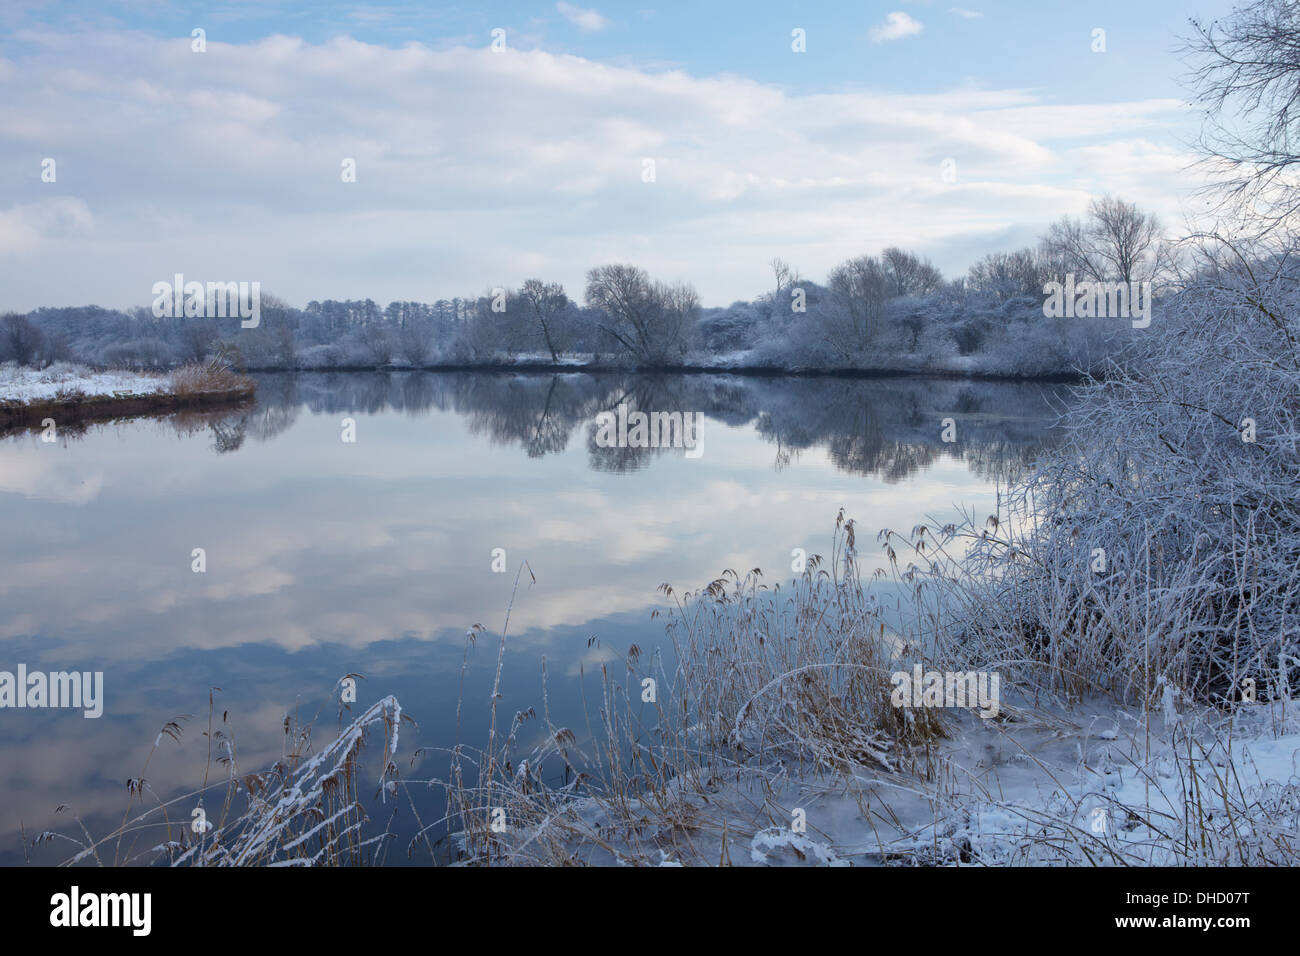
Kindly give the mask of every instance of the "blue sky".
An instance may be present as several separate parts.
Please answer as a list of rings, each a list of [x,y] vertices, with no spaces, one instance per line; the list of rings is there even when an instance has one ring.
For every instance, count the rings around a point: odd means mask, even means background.
[[[519,46],[566,52],[601,61],[653,67],[676,66],[696,74],[734,73],[809,93],[852,83],[915,92],[936,92],[967,84],[1001,87],[1043,87],[1062,102],[1088,102],[1100,97],[1126,98],[1139,88],[1147,95],[1181,95],[1173,47],[1189,16],[1223,15],[1231,4],[1165,0],[1101,0],[1087,3],[888,0],[884,2],[691,2],[575,3],[571,8],[596,12],[606,24],[585,29],[551,4],[534,2],[440,4],[424,2],[366,4],[259,1],[231,3],[96,2],[24,4],[20,1],[7,24],[61,28],[99,25],[181,36],[198,24],[227,42],[248,43],[279,32],[319,43],[341,35],[388,47],[416,42],[437,47],[483,43],[495,26],[507,29]],[[898,10],[922,25],[922,32],[902,41],[873,43],[869,31]],[[807,56],[791,56],[789,31],[800,26],[808,33]],[[1107,29],[1107,57],[1092,55],[1091,30]]]
[[[196,279],[252,279],[296,304],[323,297],[428,298],[473,295],[538,274],[580,290],[584,269],[606,261],[634,261],[662,278],[693,282],[709,305],[757,295],[767,286],[767,261],[778,254],[815,279],[843,258],[895,244],[916,248],[954,275],[984,252],[1026,243],[1052,218],[1081,212],[1090,196],[1116,192],[1156,211],[1175,233],[1197,209],[1187,139],[1196,129],[1175,49],[1188,18],[1224,15],[1228,0],[1070,4],[997,2],[775,3],[603,3],[373,4],[253,2],[214,4],[153,2],[11,3],[0,10],[0,309],[76,303],[145,304],[151,283],[183,270]],[[338,170],[345,159],[357,160],[357,183],[342,184]],[[488,50],[493,28],[506,30],[506,53]],[[189,49],[195,26],[208,34],[204,54]],[[794,28],[806,31],[806,53],[790,50]],[[42,182],[41,162],[56,160],[57,181]],[[1095,28],[1105,30],[1105,53],[1091,50]],[[644,182],[645,161],[655,161],[655,181]]]

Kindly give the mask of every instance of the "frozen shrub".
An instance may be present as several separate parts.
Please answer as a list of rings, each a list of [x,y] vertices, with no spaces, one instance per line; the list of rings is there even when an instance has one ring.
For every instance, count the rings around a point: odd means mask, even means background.
[[[342,349],[336,344],[312,346],[302,350],[298,357],[298,366],[304,369],[324,369],[337,368],[344,365],[346,357]]]
[[[1300,672],[1300,502],[1296,492],[1300,461],[1300,293],[1285,256],[1255,256],[1253,264],[1231,253],[1215,259],[1169,303],[1160,321],[1133,337],[1130,360],[1087,388],[1066,421],[1069,440],[1049,453],[1010,497],[1006,511],[983,529],[973,528],[981,610],[970,615],[965,636],[986,652],[1029,663],[1046,681],[1074,694],[1100,688],[1124,698],[1148,699],[1162,681],[1191,696],[1222,703],[1255,694],[1268,699],[1292,694]]]

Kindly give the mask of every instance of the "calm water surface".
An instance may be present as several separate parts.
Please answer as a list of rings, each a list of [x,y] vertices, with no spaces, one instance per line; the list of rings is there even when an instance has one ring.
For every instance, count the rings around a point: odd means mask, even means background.
[[[546,657],[552,719],[582,728],[582,671],[590,694],[601,663],[618,660],[632,642],[648,650],[665,643],[658,584],[695,590],[727,569],[763,568],[769,580],[789,578],[792,548],[828,554],[837,509],[858,519],[867,567],[875,561],[877,528],[908,529],[929,516],[952,519],[958,506],[991,511],[997,488],[1056,437],[1050,424],[1069,398],[1064,387],[897,378],[876,380],[417,373],[260,375],[257,406],[240,411],[96,426],[48,445],[29,432],[0,439],[0,669],[104,671],[105,713],[97,720],[69,711],[0,710],[0,863],[22,861],[20,833],[76,827],[55,806],[69,804],[96,833],[121,821],[128,778],[143,775],[162,796],[193,789],[202,780],[209,687],[235,735],[241,773],[263,769],[280,756],[284,714],[319,715],[318,737],[338,723],[331,690],[343,674],[360,673],[359,705],[393,693],[420,726],[404,731],[402,751],[453,744],[467,628],[486,627],[470,654],[459,737],[481,745],[499,635],[519,564],[526,560],[537,581],[521,588],[511,617],[504,713],[541,704],[541,658]],[[703,451],[598,448],[594,416],[624,403],[645,411],[703,412]],[[161,725],[185,714],[181,742],[166,739],[144,769]],[[429,757],[403,769],[406,777],[441,775],[446,762]],[[66,859],[74,846],[38,848],[37,861]],[[955,419],[958,442],[940,442],[941,419]],[[356,421],[356,443],[341,441],[345,417]],[[496,548],[505,549],[507,574],[491,570]],[[206,573],[191,571],[195,548],[206,552]]]

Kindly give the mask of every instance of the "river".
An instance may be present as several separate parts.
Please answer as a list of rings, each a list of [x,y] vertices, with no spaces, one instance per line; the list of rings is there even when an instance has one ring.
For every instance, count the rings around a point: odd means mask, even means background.
[[[121,822],[129,778],[141,777],[163,798],[194,789],[203,781],[211,687],[217,723],[236,739],[239,773],[262,769],[281,756],[285,712],[316,719],[318,737],[339,724],[336,681],[356,673],[357,706],[393,693],[419,726],[403,733],[402,773],[428,777],[446,769],[437,749],[461,740],[482,744],[500,632],[520,568],[502,687],[505,713],[540,705],[544,657],[552,719],[583,727],[582,677],[622,658],[631,643],[649,651],[664,642],[662,582],[682,592],[703,586],[728,568],[787,580],[799,552],[828,554],[837,510],[857,518],[865,568],[876,566],[875,530],[993,510],[996,493],[1057,436],[1052,422],[1070,400],[1065,386],[899,377],[875,379],[411,372],[266,374],[252,408],[94,426],[44,443],[37,431],[0,439],[0,670],[103,672],[103,716],[90,719],[71,709],[0,709],[0,863],[22,861],[19,830],[75,832],[66,804],[97,834]],[[595,417],[620,406],[703,416],[698,449],[602,447]],[[66,859],[77,847],[59,841],[34,850],[38,862]],[[470,650],[462,684],[469,628],[484,627]],[[149,755],[162,727],[174,719],[177,727]],[[435,748],[411,765],[405,761],[417,746]],[[136,851],[163,840],[141,837]]]

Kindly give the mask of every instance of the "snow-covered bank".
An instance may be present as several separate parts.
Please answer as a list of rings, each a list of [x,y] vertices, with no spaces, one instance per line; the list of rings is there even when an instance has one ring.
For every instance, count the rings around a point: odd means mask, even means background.
[[[181,366],[166,376],[117,371],[102,371],[67,363],[57,363],[40,370],[10,364],[0,365],[0,426],[35,426],[52,419],[58,425],[82,421],[154,413],[250,399],[256,390],[255,382],[215,363]]]
[[[158,375],[119,371],[98,371],[82,365],[60,362],[43,369],[25,367],[10,363],[0,365],[0,403],[27,403],[56,399],[61,396],[112,397],[152,395],[168,391],[168,378]]]
[[[1254,705],[1225,720],[1201,710],[1152,715],[1095,701],[1070,709],[1011,708],[1005,721],[961,715],[953,735],[936,746],[925,774],[899,774],[866,767],[843,773],[810,772],[793,761],[737,767],[720,774],[679,778],[667,791],[668,799],[633,799],[622,809],[601,799],[577,799],[547,819],[500,833],[497,862],[520,865],[566,862],[601,865],[876,866],[975,865],[1165,866],[1296,865],[1300,856],[1300,701]]]
[[[1300,702],[1269,687],[1270,700],[1208,706],[1159,673],[1145,702],[1125,703],[1113,693],[1053,693],[1050,666],[969,656],[973,647],[950,639],[969,621],[918,574],[895,535],[882,535],[885,548],[898,550],[898,579],[916,586],[904,606],[887,609],[857,577],[852,524],[844,524],[834,552],[846,557],[812,569],[792,586],[768,591],[756,578],[721,579],[696,595],[685,595],[672,625],[674,668],[639,667],[641,650],[628,650],[628,678],[606,678],[598,727],[589,739],[549,725],[546,743],[527,752],[504,747],[495,756],[503,770],[491,785],[459,789],[452,802],[465,825],[458,842],[463,862],[523,865],[1086,865],[1147,866],[1300,865]],[[1001,697],[991,717],[963,707],[898,706],[889,691],[891,673],[908,672],[918,659],[940,668],[1001,670]],[[916,528],[914,534],[941,563],[943,542]],[[490,806],[506,808],[504,829],[485,827]],[[662,696],[654,706],[643,703],[644,673]],[[556,785],[556,767],[569,768],[573,784]],[[1145,683],[1139,659],[1131,664],[1137,682]]]
[[[437,761],[432,779],[413,778],[399,731],[408,718],[394,697],[383,697],[319,746],[309,729],[286,717],[287,759],[258,773],[215,772],[205,802],[232,808],[203,839],[165,823],[192,804],[193,792],[164,805],[146,805],[120,829],[91,843],[70,832],[82,860],[148,827],[171,835],[138,858],[184,865],[372,865],[390,852],[458,865],[1022,866],[1300,865],[1300,700],[1282,697],[1223,710],[1191,700],[1166,682],[1147,711],[1100,694],[1068,701],[1032,684],[1007,685],[988,718],[971,708],[894,705],[889,672],[919,654],[914,639],[885,627],[882,605],[859,586],[853,567],[809,557],[811,570],[791,588],[764,588],[754,578],[715,581],[697,595],[682,595],[671,629],[676,664],[634,646],[603,668],[584,731],[552,725],[544,691],[533,706],[491,694],[492,734],[482,750],[460,744],[416,750]],[[384,802],[383,824],[361,807],[367,793]],[[394,817],[410,808],[405,837],[394,839]],[[377,764],[357,760],[369,735]],[[427,810],[431,793],[444,795],[447,809]],[[852,550],[851,525],[840,542]],[[450,828],[451,854],[439,834]],[[919,600],[915,620],[929,617]]]

